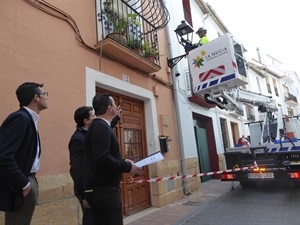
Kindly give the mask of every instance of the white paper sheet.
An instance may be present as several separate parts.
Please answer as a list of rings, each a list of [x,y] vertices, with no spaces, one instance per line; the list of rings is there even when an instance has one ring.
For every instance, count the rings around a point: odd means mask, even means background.
[[[152,164],[153,163],[159,162],[160,161],[164,159],[164,158],[161,153],[162,152],[157,152],[153,154],[152,154],[145,158],[134,163],[138,166],[141,167]]]

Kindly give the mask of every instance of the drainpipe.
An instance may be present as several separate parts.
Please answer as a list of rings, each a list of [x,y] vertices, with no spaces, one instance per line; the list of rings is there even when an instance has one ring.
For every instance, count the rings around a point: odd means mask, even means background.
[[[183,176],[187,175],[186,172],[185,154],[184,149],[183,142],[182,127],[181,125],[182,117],[179,110],[178,91],[178,83],[176,79],[177,68],[176,64],[171,70],[171,75],[173,86],[173,96],[175,104],[175,109],[176,113],[178,133],[180,150],[181,162],[181,166],[182,174]],[[166,27],[167,41],[168,45],[169,57],[172,58],[177,56],[173,56],[171,45],[171,40],[170,35],[175,35],[175,31],[170,29],[169,23]],[[186,178],[184,178],[183,181],[183,190],[185,195],[189,195],[189,192]],[[165,1],[163,1],[163,4],[165,4]]]

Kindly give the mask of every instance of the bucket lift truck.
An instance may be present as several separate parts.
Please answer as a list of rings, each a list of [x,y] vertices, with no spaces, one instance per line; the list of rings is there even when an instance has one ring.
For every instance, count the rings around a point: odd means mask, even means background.
[[[203,96],[208,103],[216,104],[219,108],[232,111],[237,109],[241,110],[241,105],[237,103],[237,98],[239,98],[240,90],[238,87],[248,84],[247,79],[247,75],[242,50],[242,46],[238,44],[230,34],[224,34],[224,35],[208,43],[190,51],[188,55],[188,61],[192,79],[194,93]]]
[[[243,115],[243,104],[254,106],[258,106],[258,110],[265,115],[264,121],[253,122],[248,124],[250,132],[250,146],[229,148],[224,152],[227,168],[232,171],[221,174],[221,181],[239,181],[242,187],[256,186],[257,181],[272,180],[292,180],[296,186],[300,186],[300,117],[288,118],[283,118],[281,109],[276,107],[272,102],[271,97],[244,90],[239,87],[248,84],[247,79],[247,74],[243,56],[242,47],[229,33],[224,35],[206,44],[191,50],[188,55],[188,60],[192,81],[194,94],[204,97],[207,102],[216,105],[220,108]],[[244,170],[234,170],[237,168],[249,168]]]

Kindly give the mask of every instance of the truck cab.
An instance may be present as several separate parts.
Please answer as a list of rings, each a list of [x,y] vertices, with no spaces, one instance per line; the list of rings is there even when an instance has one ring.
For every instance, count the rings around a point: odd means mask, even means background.
[[[289,181],[293,181],[296,187],[300,187],[300,141],[299,137],[300,127],[300,117],[284,117],[280,116],[276,118],[272,117],[263,121],[248,123],[250,134],[250,146],[229,148],[224,152],[227,168],[232,170],[228,173],[224,173],[220,176],[222,181],[239,181],[242,187],[255,187],[258,181],[276,180]],[[245,168],[244,170],[234,171],[238,168]]]

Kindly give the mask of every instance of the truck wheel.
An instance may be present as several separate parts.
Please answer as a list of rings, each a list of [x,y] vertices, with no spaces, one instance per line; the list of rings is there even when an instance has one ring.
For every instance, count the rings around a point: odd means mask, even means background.
[[[300,181],[294,181],[294,185],[296,188],[300,188]]]
[[[244,188],[251,188],[256,187],[257,183],[256,181],[240,181],[240,185]]]

